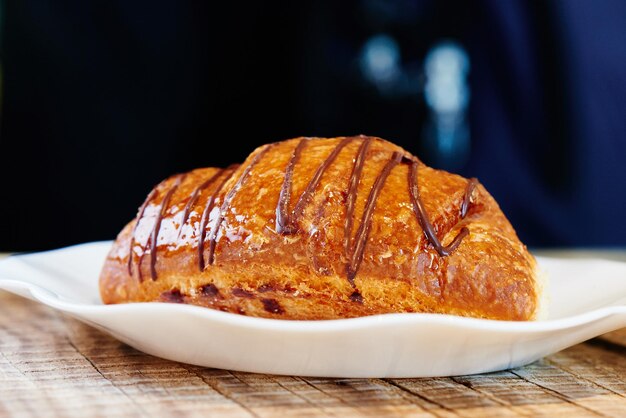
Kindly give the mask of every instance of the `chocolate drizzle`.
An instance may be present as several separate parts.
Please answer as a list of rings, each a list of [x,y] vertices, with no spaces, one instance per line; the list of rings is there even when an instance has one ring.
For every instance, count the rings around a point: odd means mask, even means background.
[[[206,234],[207,225],[209,220],[210,214],[213,208],[216,198],[224,186],[232,176],[239,165],[232,165],[228,168],[220,172],[219,174],[226,173],[226,174],[216,189],[208,199],[202,214],[199,232],[198,251],[198,264],[200,271],[203,271],[205,267],[204,254],[204,245]]]
[[[308,139],[302,139],[298,144],[294,150],[285,171],[285,175],[281,189],[278,204],[276,210],[276,232],[287,235],[296,233],[298,230],[297,220],[302,214],[307,204],[308,204],[324,173],[336,158],[340,152],[354,138],[346,137],[339,143],[317,169],[312,178],[303,192],[298,199],[292,213],[288,212],[289,205],[291,197],[292,182],[294,166],[298,161],[305,144]]]
[[[417,169],[419,164],[417,160],[409,159],[398,152],[394,152],[375,180],[366,202],[360,225],[353,241],[352,234],[354,219],[354,213],[357,193],[368,151],[373,138],[367,136],[359,147],[350,178],[348,189],[346,205],[346,214],[344,226],[344,253],[346,261],[346,272],[348,280],[355,289],[354,279],[362,262],[365,248],[371,227],[371,221],[378,197],[387,179],[394,167],[406,159],[410,164],[408,181],[410,194],[416,216],[428,240],[440,256],[448,256],[459,246],[463,238],[470,233],[465,226],[447,247],[442,245],[423,205],[417,183]],[[295,148],[285,170],[285,174],[276,211],[276,232],[286,235],[298,232],[297,219],[303,212],[305,206],[310,200],[323,174],[340,152],[353,138],[344,138],[335,148],[319,167],[303,193],[299,198],[293,211],[289,214],[288,209],[290,202],[294,167],[298,163],[303,149],[308,139],[301,139]],[[461,220],[465,217],[469,209],[472,193],[477,183],[476,179],[470,179],[460,209]]]
[[[477,186],[478,182],[476,178],[471,178],[466,187],[466,189],[462,203],[460,207],[460,215],[461,219],[465,218],[469,209],[471,202],[471,198],[474,190]]]
[[[199,197],[201,192],[216,181],[218,177],[222,174],[223,170],[219,169],[215,174],[194,189],[184,209],[182,220],[181,219],[179,233],[176,239],[179,239],[183,229],[183,227],[186,223],[190,214],[191,210],[197,201]]]
[[[220,208],[217,220],[215,226],[211,231],[210,238],[208,260],[209,265],[213,264],[217,237],[218,232],[223,221],[227,210],[234,196],[241,188],[247,179],[252,169],[273,145],[266,145],[252,160],[249,165],[245,169],[233,187],[225,197],[223,202]],[[200,253],[202,259],[204,254]]]
[[[178,176],[174,184],[167,193],[164,198],[158,212],[152,232],[150,240],[150,267],[151,277],[153,281],[157,279],[156,267],[157,253],[157,241],[163,217],[173,194],[178,188],[187,175],[183,174]],[[142,280],[141,275],[141,270],[139,265],[140,281]]]
[[[356,201],[365,163],[374,137],[364,137],[355,156],[347,190],[343,245],[347,278],[354,290],[349,299],[362,304],[363,299],[354,281],[363,260],[372,224],[372,219],[379,196],[391,172],[398,164],[406,162],[409,166],[408,175],[408,189],[414,212],[427,240],[441,257],[449,256],[469,233],[467,228],[463,227],[448,246],[443,246],[437,235],[437,231],[431,222],[420,195],[418,184],[419,161],[400,152],[393,152],[375,179],[367,197],[359,226],[353,239],[352,232],[354,226]],[[247,181],[253,168],[275,144],[270,144],[261,149],[252,159],[223,198],[213,226],[209,229],[209,221],[219,195],[240,166],[234,165],[217,172],[194,189],[184,209],[178,238],[201,194],[219,180],[219,183],[208,199],[201,216],[198,238],[198,266],[201,271],[214,262],[218,233],[234,197]],[[294,171],[309,140],[305,138],[300,140],[294,149],[287,165],[276,209],[275,232],[284,235],[299,233],[299,219],[310,202],[324,174],[345,147],[357,137],[344,137],[318,167],[290,212],[290,206]],[[150,269],[152,280],[157,280],[156,266],[159,230],[171,199],[186,175],[178,175],[160,204],[151,233],[146,244],[150,254]],[[133,276],[133,248],[136,243],[135,234],[148,206],[156,197],[158,188],[154,188],[140,208],[130,239],[128,267],[129,276]],[[460,219],[465,219],[472,203],[473,192],[479,183],[473,177],[468,183],[459,208]],[[143,281],[141,263],[147,252],[145,248],[139,259],[137,268],[139,280]],[[269,312],[280,313],[278,308],[268,301],[265,307]],[[218,292],[212,285],[201,291],[210,295]],[[208,238],[208,256],[205,262],[205,243]]]
[[[418,221],[428,240],[440,256],[448,256],[459,246],[463,238],[469,234],[469,230],[465,226],[447,247],[442,245],[423,205],[417,184],[417,169],[420,162],[404,157],[400,152],[395,152],[377,177],[367,199],[362,219],[353,242],[352,233],[357,192],[367,154],[372,141],[372,137],[367,137],[362,141],[355,159],[349,183],[346,205],[346,214],[344,228],[344,254],[347,261],[346,266],[346,274],[351,285],[355,288],[354,279],[362,262],[365,248],[371,227],[371,220],[376,204],[377,199],[384,185],[387,178],[395,166],[405,159],[410,162],[409,175],[409,189],[411,198]],[[292,180],[294,168],[299,160],[307,139],[303,139],[297,144],[287,165],[276,211],[276,232],[283,234],[292,234],[298,231],[297,220],[304,210],[304,206],[308,203],[324,172],[334,160],[345,145],[354,138],[344,138],[319,167],[309,184],[299,199],[290,215],[288,209],[291,196]],[[472,193],[477,183],[476,179],[470,179],[460,209],[461,220],[465,217],[469,209]]]
[[[363,298],[360,292],[356,290],[350,295],[350,299],[352,302],[359,303],[363,304]]]
[[[294,167],[298,161],[307,139],[301,139],[295,148],[285,170],[284,180],[280,191],[278,204],[276,210],[276,216],[275,225],[276,231],[280,234],[290,234],[294,232],[291,217],[289,216],[288,209],[291,197],[292,181]]]
[[[350,179],[346,205],[346,214],[344,226],[344,253],[346,260],[351,261],[351,239],[353,223],[353,216],[357,193],[358,188],[366,155],[372,140],[372,138],[367,137],[361,144],[358,151],[357,156],[354,162],[353,168]]]
[[[420,196],[417,180],[419,161],[414,161],[410,164],[409,175],[409,190],[411,199],[413,204],[413,208],[419,223],[423,230],[428,240],[440,256],[448,256],[459,246],[463,238],[469,234],[469,230],[464,226],[448,246],[443,246],[441,242],[437,236],[437,232],[430,221]],[[466,216],[469,205],[471,194],[475,186],[475,179],[472,179],[468,185],[463,202],[460,210],[462,219]]]
[[[152,281],[157,279],[156,265],[157,255],[157,241],[163,217],[172,196],[187,175],[181,174],[176,176],[173,186],[166,193],[160,206],[150,235],[148,239],[148,243],[150,248],[150,270]],[[133,248],[135,244],[135,236],[139,223],[142,219],[145,213],[146,208],[155,196],[157,188],[155,188],[149,195],[145,202],[140,206],[138,217],[131,236],[129,251],[128,270],[130,276],[132,274]],[[143,252],[139,258],[137,265],[138,278],[141,283],[143,280],[143,275],[141,267],[146,252],[145,247]]]
[[[131,236],[129,247],[128,266],[127,264],[129,274],[132,278],[133,273],[132,269],[133,253],[133,248],[135,244],[135,235],[139,224],[144,215],[146,209],[148,205],[154,197],[156,193],[157,188],[155,187],[149,194],[145,201],[141,206],[138,212],[137,220],[132,231]]]
[[[402,159],[402,154],[398,152],[394,152],[391,157],[377,177],[367,199],[361,222],[357,231],[354,242],[351,246],[351,251],[347,256],[348,263],[346,267],[347,277],[350,283],[354,286],[354,279],[362,261],[365,247],[371,227],[371,220],[376,204],[377,199],[384,185],[386,180],[393,169]]]

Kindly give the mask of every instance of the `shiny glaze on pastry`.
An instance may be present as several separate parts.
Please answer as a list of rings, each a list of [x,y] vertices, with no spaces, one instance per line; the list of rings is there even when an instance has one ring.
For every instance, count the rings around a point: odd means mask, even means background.
[[[119,234],[101,274],[101,292],[105,303],[159,300],[194,304],[242,314],[289,319],[329,319],[392,312],[436,312],[488,318],[520,320],[531,319],[538,315],[541,287],[535,275],[535,262],[491,197],[478,182],[430,168],[401,148],[379,138],[361,136],[336,138],[300,138],[261,146],[239,167],[199,169],[169,178],[157,186],[139,209],[138,216]]]

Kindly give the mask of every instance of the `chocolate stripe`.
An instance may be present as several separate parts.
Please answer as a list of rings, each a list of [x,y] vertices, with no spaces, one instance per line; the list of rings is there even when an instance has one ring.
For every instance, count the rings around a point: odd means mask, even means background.
[[[359,227],[353,240],[352,235],[355,219],[355,208],[359,185],[369,149],[374,138],[362,137],[362,141],[355,156],[347,192],[343,242],[347,277],[359,296],[354,283],[355,278],[363,259],[372,224],[372,219],[378,198],[393,168],[401,162],[409,163],[408,184],[410,197],[415,215],[428,241],[442,257],[450,255],[460,244],[464,237],[469,234],[469,230],[464,226],[448,246],[442,245],[425,209],[418,187],[418,175],[419,161],[395,151],[376,178],[367,198]],[[261,159],[275,144],[268,144],[255,155],[232,187],[224,197],[213,228],[208,231],[209,219],[217,198],[222,190],[232,177],[239,166],[233,165],[217,172],[194,189],[184,209],[177,240],[180,239],[183,227],[189,219],[190,213],[204,190],[221,178],[219,185],[208,199],[201,216],[198,245],[198,264],[200,271],[204,270],[207,262],[210,266],[214,261],[218,233],[227,212],[236,194],[244,185],[253,169]],[[302,193],[297,200],[292,211],[289,211],[291,200],[294,171],[309,140],[308,138],[301,139],[293,150],[286,168],[277,206],[275,210],[276,216],[275,225],[277,233],[286,235],[298,233],[298,222],[318,187],[324,174],[336,159],[343,148],[358,137],[344,137],[334,148],[326,158],[318,167]],[[186,176],[178,175],[173,185],[165,195],[159,208],[151,234],[146,245],[150,250],[150,268],[152,280],[157,280],[156,268],[159,231],[168,206],[175,192]],[[133,249],[136,243],[135,237],[139,223],[143,219],[146,210],[157,194],[158,186],[150,192],[140,209],[131,236],[129,248],[128,272],[132,277]],[[466,218],[472,203],[472,195],[479,182],[473,177],[467,184],[464,196],[459,208],[460,219]],[[147,252],[145,248],[137,263],[139,281],[143,280],[141,265]],[[208,259],[205,263],[204,251],[207,232],[209,241]]]
[[[288,212],[291,196],[293,173],[294,168],[299,159],[307,139],[303,137],[298,143],[294,150],[286,168],[283,183],[280,192],[278,204],[276,210],[276,220],[275,224],[276,232],[283,234],[290,234],[296,231],[292,231],[292,219]]]
[[[164,198],[158,212],[151,236],[150,257],[151,255],[150,266],[151,277],[153,281],[157,279],[156,267],[158,244],[157,246],[158,235],[160,231],[162,220],[172,196],[186,177],[186,174],[178,175],[174,184],[167,193]],[[140,281],[142,280],[141,273],[140,275]]]
[[[295,223],[302,214],[305,208],[319,184],[324,173],[337,157],[341,150],[354,139],[349,137],[347,138],[343,138],[341,142],[337,145],[329,155],[318,168],[296,204],[292,214],[293,219],[291,220]]]
[[[208,199],[202,214],[199,233],[198,250],[198,264],[200,271],[203,271],[205,267],[204,254],[204,245],[208,221],[216,198],[224,186],[230,179],[238,167],[238,164],[233,164],[219,174],[226,173],[226,174],[218,186],[209,199]]]
[[[471,178],[466,187],[465,195],[460,208],[460,213],[461,219],[465,218],[469,209],[471,202],[471,198],[474,190],[477,186],[478,182],[476,178]]]
[[[346,206],[346,215],[344,227],[344,253],[347,260],[351,260],[351,239],[353,223],[353,217],[358,187],[361,177],[364,163],[367,152],[372,141],[372,138],[368,137],[361,144],[358,151],[357,156],[354,162],[349,184]]]
[[[357,273],[363,258],[364,251],[368,238],[371,227],[371,220],[376,204],[377,199],[384,185],[386,180],[393,169],[402,159],[402,154],[398,152],[394,152],[391,157],[377,177],[367,199],[361,222],[355,238],[355,242],[352,249],[347,270],[348,279],[354,287],[354,279]]]
[[[146,209],[151,200],[154,198],[158,185],[150,192],[148,196],[139,209],[137,219],[132,232],[129,247],[128,266],[127,264],[129,274],[132,278],[133,273],[132,270],[133,252],[133,248],[136,241],[135,236],[138,226],[144,215]]]
[[[295,148],[285,170],[285,175],[281,189],[278,204],[276,210],[276,231],[281,234],[292,234],[298,232],[298,219],[302,214],[306,206],[310,201],[325,172],[335,160],[342,149],[355,138],[346,137],[334,148],[324,161],[320,164],[303,192],[299,197],[294,207],[293,211],[289,214],[289,206],[291,195],[292,181],[294,166],[298,161],[307,139],[302,139]]]
[[[449,256],[460,244],[462,239],[469,234],[469,230],[464,227],[461,230],[449,245],[444,247],[441,243],[431,222],[426,211],[420,195],[417,180],[419,162],[413,161],[410,166],[409,173],[409,189],[410,195],[413,205],[414,213],[416,214],[418,221],[428,240],[440,256]],[[463,207],[460,212],[463,213]],[[468,211],[465,208],[465,213]]]
[[[233,187],[228,193],[225,198],[220,209],[217,221],[215,227],[211,232],[208,259],[208,263],[209,265],[213,264],[217,235],[224,218],[226,211],[230,205],[233,198],[243,185],[248,177],[252,169],[259,161],[273,146],[273,144],[265,146],[252,160],[248,166],[245,169]]]
[[[191,210],[199,198],[200,196],[200,192],[207,188],[209,186],[222,174],[224,170],[219,169],[216,173],[201,184],[195,188],[191,195],[189,200],[184,209],[182,220],[181,220],[179,233],[176,240],[180,239],[181,234],[184,226],[187,221],[190,214]]]

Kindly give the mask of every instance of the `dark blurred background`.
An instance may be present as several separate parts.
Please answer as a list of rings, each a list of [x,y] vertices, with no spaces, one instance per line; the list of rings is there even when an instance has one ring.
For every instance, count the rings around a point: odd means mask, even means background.
[[[170,174],[203,166],[223,166],[242,160],[259,144],[300,136],[377,135],[397,143],[434,166],[478,178],[497,199],[523,241],[532,246],[626,246],[626,1],[470,1],[364,0],[301,2],[100,1],[17,0],[1,2],[0,63],[1,67],[0,184],[0,251],[39,250],[94,240],[111,239],[131,219],[151,187]]]

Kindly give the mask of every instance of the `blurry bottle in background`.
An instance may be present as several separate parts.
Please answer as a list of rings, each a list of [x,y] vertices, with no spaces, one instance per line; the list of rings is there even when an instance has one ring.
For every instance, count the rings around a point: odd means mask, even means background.
[[[465,166],[469,158],[470,148],[470,132],[466,113],[469,105],[470,91],[467,78],[470,67],[469,58],[466,52],[460,45],[450,42],[445,42],[435,45],[428,53],[424,62],[425,83],[424,96],[429,112],[428,117],[424,125],[423,140],[426,157],[434,166],[452,171],[457,171]]]

